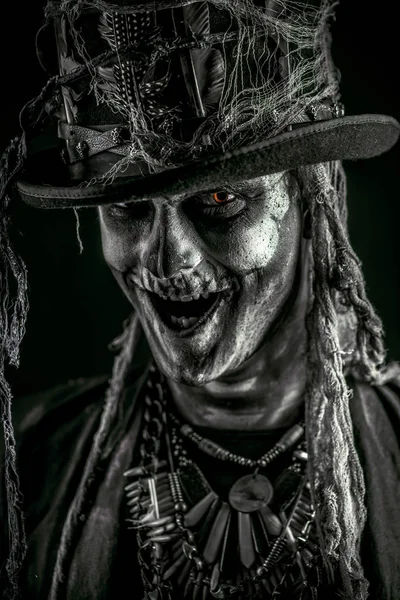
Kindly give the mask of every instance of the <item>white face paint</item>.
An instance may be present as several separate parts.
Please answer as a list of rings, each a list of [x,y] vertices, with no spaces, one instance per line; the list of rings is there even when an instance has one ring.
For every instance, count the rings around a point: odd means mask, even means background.
[[[255,351],[268,335],[284,309],[293,286],[299,255],[302,220],[296,187],[290,184],[288,175],[281,173],[197,194],[193,197],[179,196],[167,199],[159,198],[149,201],[126,203],[100,208],[100,217],[104,256],[122,288],[138,313],[155,359],[162,371],[175,380],[197,385],[212,381],[236,368]]]

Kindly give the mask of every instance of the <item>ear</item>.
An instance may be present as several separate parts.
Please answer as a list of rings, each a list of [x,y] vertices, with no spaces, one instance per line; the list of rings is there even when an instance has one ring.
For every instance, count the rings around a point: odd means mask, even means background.
[[[306,239],[311,239],[311,222],[310,211],[308,207],[306,207],[303,211],[303,237]]]

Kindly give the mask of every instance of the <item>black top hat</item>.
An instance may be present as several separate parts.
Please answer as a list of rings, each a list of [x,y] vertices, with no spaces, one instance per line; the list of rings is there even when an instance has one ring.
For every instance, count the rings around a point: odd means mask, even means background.
[[[32,205],[46,208],[88,206],[182,192],[190,193],[309,164],[345,159],[369,158],[387,150],[398,140],[400,125],[393,118],[381,115],[346,116],[339,101],[338,78],[330,56],[330,38],[327,24],[335,3],[331,0],[314,0],[303,4],[289,0],[210,0],[203,2],[188,0],[165,0],[156,3],[142,0],[120,0],[111,4],[102,0],[53,0],[46,7],[47,23],[38,36],[39,59],[44,63],[56,62],[54,76],[37,102],[45,109],[33,124],[31,104],[22,114],[21,121],[26,131],[28,155],[25,167],[17,184],[23,199]]]

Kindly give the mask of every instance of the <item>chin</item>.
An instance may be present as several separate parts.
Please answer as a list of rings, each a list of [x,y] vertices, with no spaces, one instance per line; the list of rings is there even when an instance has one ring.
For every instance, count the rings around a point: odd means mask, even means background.
[[[212,351],[202,355],[198,355],[183,348],[179,348],[175,347],[172,351],[166,342],[166,340],[158,337],[154,334],[148,334],[145,329],[146,336],[153,356],[156,363],[161,372],[168,378],[178,383],[182,383],[191,386],[202,386],[216,379],[222,375],[227,367],[218,356],[218,344],[214,347]]]
[[[243,365],[256,349],[253,344],[257,341],[250,335],[252,344],[247,344],[240,340],[240,336],[237,328],[230,327],[228,332],[223,333],[220,329],[213,339],[208,338],[203,340],[204,344],[192,344],[190,339],[174,340],[153,328],[148,322],[143,322],[143,327],[151,352],[160,371],[168,378],[178,383],[199,387],[224,377],[234,372]]]

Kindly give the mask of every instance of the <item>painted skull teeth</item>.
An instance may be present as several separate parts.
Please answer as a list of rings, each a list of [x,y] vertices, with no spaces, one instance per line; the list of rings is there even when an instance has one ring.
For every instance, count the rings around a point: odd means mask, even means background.
[[[179,301],[184,302],[189,302],[195,300],[199,300],[200,298],[207,299],[209,298],[210,294],[210,292],[206,292],[204,293],[199,293],[191,295],[189,295],[179,296],[173,293],[170,295],[160,295],[163,300]]]
[[[162,319],[168,326],[174,329],[188,329],[197,324],[199,320],[207,314],[216,302],[220,295],[219,293],[213,293],[208,292],[200,294],[188,295],[178,297],[174,295],[166,297],[155,294],[151,294],[151,298],[154,306]]]

